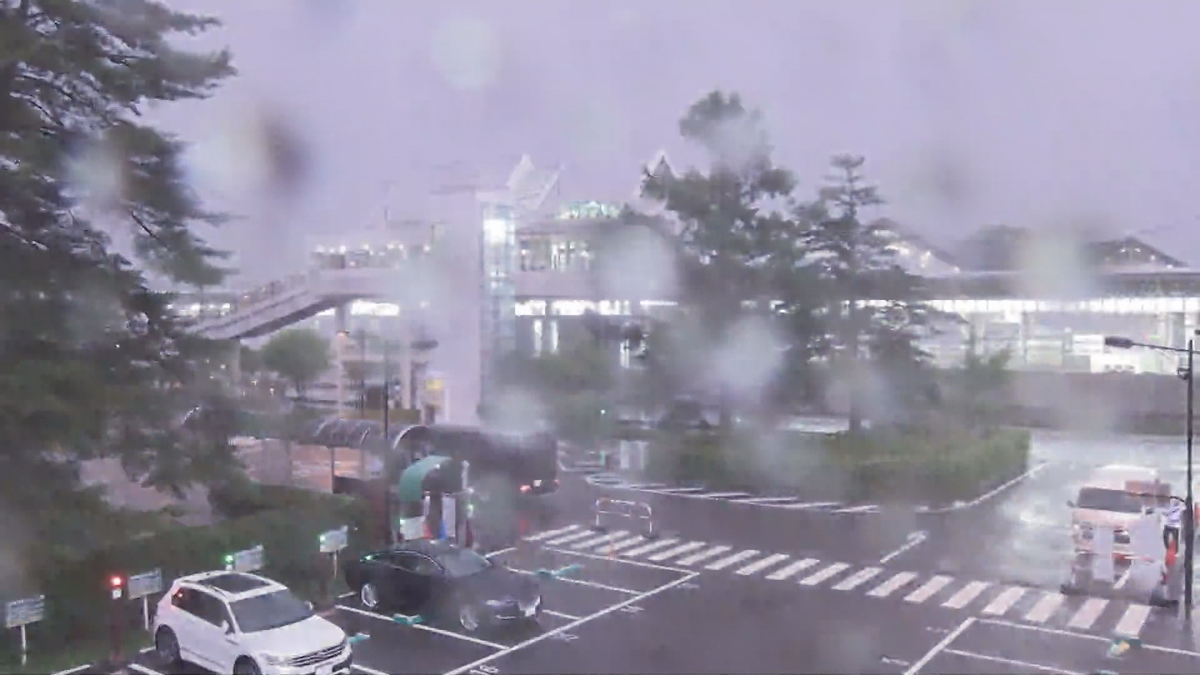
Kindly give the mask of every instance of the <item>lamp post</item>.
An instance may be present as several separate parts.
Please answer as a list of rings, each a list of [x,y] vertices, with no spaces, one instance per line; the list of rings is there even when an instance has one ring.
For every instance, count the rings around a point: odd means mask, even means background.
[[[1103,343],[1107,347],[1125,349],[1140,347],[1170,352],[1187,354],[1187,364],[1185,368],[1180,368],[1177,373],[1186,383],[1186,487],[1184,533],[1186,548],[1184,555],[1184,611],[1185,621],[1191,621],[1193,598],[1193,577],[1195,533],[1193,481],[1193,423],[1194,401],[1193,367],[1194,363],[1194,338],[1189,338],[1186,349],[1137,342],[1128,338],[1113,336],[1106,336]],[[1196,330],[1196,334],[1200,335],[1200,330]]]

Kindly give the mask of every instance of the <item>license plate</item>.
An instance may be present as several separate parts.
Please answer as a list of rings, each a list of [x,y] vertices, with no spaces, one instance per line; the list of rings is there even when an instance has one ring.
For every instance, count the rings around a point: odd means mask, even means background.
[[[316,670],[316,675],[332,675],[333,667],[334,665],[331,664],[327,665],[319,666]]]

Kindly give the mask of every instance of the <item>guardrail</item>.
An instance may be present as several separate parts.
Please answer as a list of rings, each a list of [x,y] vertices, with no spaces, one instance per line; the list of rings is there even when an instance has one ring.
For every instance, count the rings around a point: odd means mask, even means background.
[[[603,516],[614,516],[640,522],[643,537],[650,538],[657,536],[653,523],[653,512],[649,504],[642,502],[616,500],[605,496],[596,500],[594,507],[594,522],[593,529],[597,531],[604,531]]]

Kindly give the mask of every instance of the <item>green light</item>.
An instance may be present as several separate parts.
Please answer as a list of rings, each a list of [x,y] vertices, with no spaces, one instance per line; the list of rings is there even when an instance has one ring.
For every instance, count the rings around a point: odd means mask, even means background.
[[[232,564],[234,560],[234,556],[231,554],[225,556],[224,561],[227,564]]]

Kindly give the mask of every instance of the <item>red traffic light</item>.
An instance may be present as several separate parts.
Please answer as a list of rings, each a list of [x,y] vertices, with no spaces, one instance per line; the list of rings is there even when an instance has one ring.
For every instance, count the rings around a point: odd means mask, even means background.
[[[122,577],[113,575],[110,579],[110,583],[113,588],[121,588],[123,581]]]

